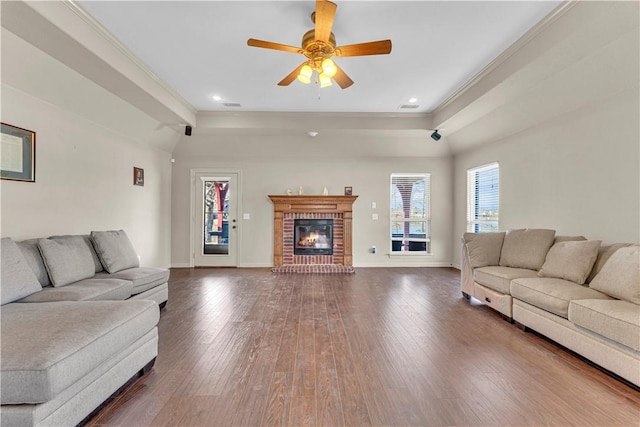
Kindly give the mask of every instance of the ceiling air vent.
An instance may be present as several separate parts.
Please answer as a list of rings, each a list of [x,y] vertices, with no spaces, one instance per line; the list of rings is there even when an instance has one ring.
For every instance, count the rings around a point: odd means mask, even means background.
[[[221,104],[225,107],[235,107],[233,108],[241,107],[241,104],[239,103],[230,102],[226,102]]]
[[[404,104],[399,106],[399,109],[403,110],[404,109],[416,109],[420,106],[416,104]]]

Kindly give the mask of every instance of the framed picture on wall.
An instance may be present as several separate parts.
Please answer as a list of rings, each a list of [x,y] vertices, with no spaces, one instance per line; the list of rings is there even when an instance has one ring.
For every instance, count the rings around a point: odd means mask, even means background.
[[[35,147],[36,133],[32,131],[7,124],[1,122],[0,143],[0,176],[2,179],[31,182],[35,182]]]
[[[351,196],[352,194],[352,187],[350,186],[346,186],[344,190],[344,195]]]
[[[134,167],[133,170],[133,184],[137,186],[144,186],[144,169],[136,167]]]

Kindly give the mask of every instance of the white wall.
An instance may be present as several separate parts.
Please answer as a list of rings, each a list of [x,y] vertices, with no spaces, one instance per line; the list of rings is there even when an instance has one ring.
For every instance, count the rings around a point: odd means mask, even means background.
[[[456,155],[454,161],[455,185],[454,265],[460,264],[459,239],[466,228],[466,169],[496,161],[500,164],[500,229],[533,227],[555,229],[559,235],[583,235],[590,239],[600,239],[606,242],[640,242],[640,114],[638,89],[618,93],[596,104],[558,117],[551,121],[539,124],[521,133],[471,151]]]
[[[241,213],[250,213],[251,220],[240,220],[239,264],[246,267],[273,266],[273,205],[267,195],[285,194],[287,189],[295,191],[302,185],[305,194],[321,194],[324,187],[328,188],[330,194],[344,194],[344,186],[352,186],[354,193],[359,196],[353,207],[353,258],[355,266],[442,266],[451,264],[452,193],[451,157],[414,158],[398,157],[380,158],[360,156],[343,158],[336,154],[331,157],[305,156],[305,152],[315,150],[307,137],[289,137],[267,136],[261,139],[261,145],[277,144],[295,154],[284,157],[275,153],[268,157],[257,158],[241,144],[235,156],[226,156],[222,159],[215,155],[216,146],[226,146],[226,150],[236,142],[232,137],[194,136],[180,141],[174,152],[172,218],[172,266],[188,266],[190,262],[189,234],[190,226],[190,168],[228,168],[240,170],[242,175],[242,188]],[[389,186],[390,174],[395,172],[431,172],[432,210],[432,252],[430,256],[389,257]],[[368,253],[372,245],[377,245],[377,254]],[[378,213],[380,220],[372,221],[372,213]],[[388,140],[389,144],[401,144],[401,141]],[[377,202],[377,209],[371,209],[371,202]]]
[[[173,147],[178,136],[147,116],[12,34],[2,30],[2,122],[36,131],[36,183],[1,180],[0,185],[1,236],[10,236],[16,240],[60,234],[88,234],[91,230],[126,229],[145,266],[170,266],[171,156],[169,151],[157,147],[164,146]],[[133,166],[145,169],[145,187],[133,186]]]

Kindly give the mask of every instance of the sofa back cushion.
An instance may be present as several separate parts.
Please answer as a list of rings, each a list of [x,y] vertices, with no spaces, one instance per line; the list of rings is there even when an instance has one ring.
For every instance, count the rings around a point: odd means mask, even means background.
[[[95,266],[90,248],[87,246],[87,242],[83,236],[57,236],[46,239],[40,239],[38,244],[49,276],[54,287],[64,286],[74,282],[92,277],[95,273]]]
[[[556,235],[554,239],[554,244],[562,242],[571,241],[583,241],[588,239],[584,236],[574,236],[560,235]]]
[[[499,265],[502,266],[535,270],[539,270],[542,266],[545,260],[547,253],[554,242],[555,230],[545,229],[517,229],[510,230],[506,233],[502,247]]]
[[[18,300],[34,293],[42,289],[37,277],[30,267],[22,252],[15,242],[10,237],[0,238],[0,265],[1,269],[0,274],[0,305],[2,305]]]
[[[104,271],[102,264],[95,250],[92,239],[91,239],[90,235],[58,235],[49,237],[49,239],[57,240],[66,239],[72,237],[82,237],[86,244],[86,245],[90,252],[94,263],[95,269],[95,273]]]
[[[599,272],[613,254],[619,249],[625,247],[631,246],[631,243],[616,243],[612,244],[606,245],[601,245],[598,251],[598,256],[591,272],[587,280],[587,283],[590,283],[593,279]]]
[[[594,289],[618,299],[625,300],[640,305],[640,246],[634,245],[620,248],[616,251],[611,256],[599,272],[591,282],[589,286]]]
[[[596,260],[601,241],[597,240],[569,241],[567,240],[556,243],[551,247],[546,256],[545,261],[537,276],[564,279],[581,285],[584,284]]]
[[[488,266],[497,266],[499,261],[504,238],[506,233],[504,232],[478,233],[470,233],[468,232],[463,234],[463,241],[467,248],[470,262],[473,268],[478,268]]]
[[[46,267],[38,246],[39,239],[28,239],[17,243],[31,269],[35,274],[41,286],[46,287],[51,286],[51,282],[47,272]]]
[[[90,235],[93,241],[95,249],[106,271],[112,274],[130,268],[139,267],[139,260],[136,252],[125,231],[123,230],[112,230],[110,231],[92,231]]]

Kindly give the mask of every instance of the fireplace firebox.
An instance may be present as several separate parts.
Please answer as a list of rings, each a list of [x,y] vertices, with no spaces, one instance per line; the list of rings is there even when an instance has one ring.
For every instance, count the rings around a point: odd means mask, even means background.
[[[333,255],[333,219],[295,219],[294,224],[294,254],[299,255]]]

